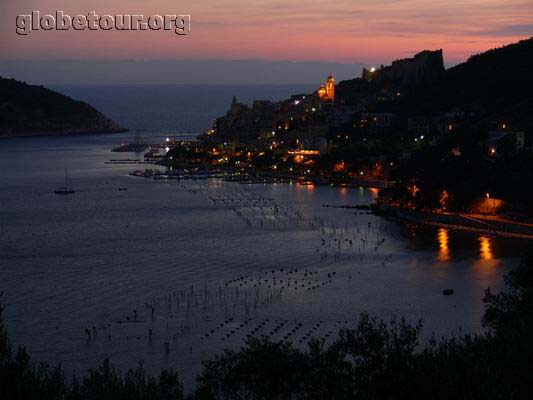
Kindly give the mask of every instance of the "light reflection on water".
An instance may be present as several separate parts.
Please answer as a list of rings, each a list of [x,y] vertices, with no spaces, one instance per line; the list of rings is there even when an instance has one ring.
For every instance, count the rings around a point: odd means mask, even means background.
[[[468,259],[473,260],[488,261],[496,259],[503,259],[519,257],[526,251],[529,241],[525,240],[494,236],[489,236],[484,234],[428,225],[418,225],[411,223],[403,223],[402,233],[404,237],[409,239],[407,246],[411,249],[417,251],[434,251],[436,259],[442,262],[451,262],[464,260]]]
[[[480,248],[480,256],[482,260],[491,260],[494,258],[492,253],[491,246],[491,239],[487,237],[483,236],[479,236]]]
[[[26,344],[39,360],[63,363],[67,369],[86,369],[108,356],[121,368],[134,365],[141,358],[152,372],[165,365],[193,373],[199,362],[226,347],[243,344],[241,333],[223,341],[219,337],[199,338],[227,316],[209,303],[188,314],[166,309],[167,303],[177,291],[211,287],[217,299],[219,286],[248,274],[277,274],[282,280],[280,269],[296,268],[316,272],[319,278],[336,272],[334,281],[315,290],[288,294],[248,312],[253,324],[264,319],[297,322],[309,327],[323,321],[318,334],[333,331],[365,310],[384,319],[394,314],[404,315],[410,320],[425,319],[427,334],[445,335],[460,330],[479,331],[483,305],[481,299],[486,287],[502,288],[502,275],[517,262],[521,243],[434,227],[390,222],[361,210],[322,207],[326,205],[369,204],[377,194],[377,190],[338,188],[307,185],[241,185],[219,181],[175,183],[147,180],[126,176],[132,166],[103,164],[114,156],[108,149],[124,139],[118,136],[72,137],[5,141],[0,149],[0,168],[11,173],[0,176],[1,185],[2,259],[0,289],[6,292],[8,326],[16,344]],[[250,226],[244,222],[250,211],[235,207],[235,200],[249,199],[269,199],[294,210],[288,218],[269,209]],[[66,165],[78,192],[72,197],[59,199],[51,192],[62,180]],[[83,333],[86,326],[106,327],[110,323],[112,338],[105,342],[102,335],[88,343]],[[135,308],[146,322],[142,324],[116,324],[117,320]],[[156,298],[160,304],[154,321],[143,315],[146,303]],[[233,284],[240,295],[238,302],[252,293],[239,283]],[[146,343],[147,323],[154,329],[153,343]],[[442,296],[442,289],[455,288],[454,296]],[[166,357],[163,344],[170,339],[172,350]],[[215,206],[209,198],[223,195],[223,201]],[[245,314],[236,309],[232,315],[241,322]],[[310,228],[318,220],[324,221],[324,227]],[[118,191],[117,187],[128,187],[128,191]]]
[[[450,247],[450,230],[446,228],[438,228],[436,237],[439,246],[438,251],[437,259],[440,261],[445,262],[452,260],[452,253]],[[492,241],[495,239],[485,236],[481,235],[478,237],[479,245],[479,260],[489,261],[494,259],[494,255],[492,249]]]
[[[438,236],[439,250],[438,259],[441,261],[448,261],[452,258],[451,257],[449,246],[449,241],[448,230],[444,228],[439,228],[438,232]]]

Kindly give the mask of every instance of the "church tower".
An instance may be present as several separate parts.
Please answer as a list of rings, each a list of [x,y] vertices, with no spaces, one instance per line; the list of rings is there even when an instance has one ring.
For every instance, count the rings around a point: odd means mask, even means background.
[[[326,85],[326,95],[328,100],[334,101],[334,95],[335,81],[332,74],[331,73],[328,77]]]
[[[323,84],[321,84],[317,92],[318,96],[320,99],[324,99],[327,95],[326,86]]]

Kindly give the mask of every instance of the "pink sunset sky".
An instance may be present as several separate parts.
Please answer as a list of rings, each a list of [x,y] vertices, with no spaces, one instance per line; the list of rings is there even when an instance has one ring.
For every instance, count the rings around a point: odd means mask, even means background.
[[[444,49],[445,63],[451,65],[464,61],[469,55],[528,37],[533,36],[533,0],[333,0],[327,1],[309,0],[96,0],[0,0],[0,60],[74,60],[175,59],[301,61],[312,61],[367,64],[389,63],[394,59],[408,57],[423,49]],[[35,31],[27,36],[17,36],[15,22],[17,14],[27,14],[37,9],[43,14],[62,10],[70,15],[85,14],[94,9],[99,15],[132,14],[191,14],[191,34],[182,38],[168,31]]]

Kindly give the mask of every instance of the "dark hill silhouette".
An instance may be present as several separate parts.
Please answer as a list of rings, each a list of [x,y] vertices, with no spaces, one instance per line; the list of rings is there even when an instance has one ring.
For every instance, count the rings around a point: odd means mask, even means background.
[[[74,100],[68,97],[43,87],[31,85],[12,79],[0,78],[0,136],[85,133],[110,133],[124,131],[121,127],[89,105],[83,102]]]
[[[516,126],[524,129],[533,128],[533,111],[530,107],[533,103],[533,37],[507,46],[495,49],[470,57],[468,61],[447,70],[442,79],[428,85],[421,85],[415,88],[406,98],[404,108],[411,111],[415,110],[425,113],[458,110],[474,112],[482,119],[495,119],[503,115],[510,115]]]
[[[473,120],[483,123],[505,118],[514,128],[533,132],[533,45],[533,37],[519,42],[472,56],[465,62],[447,70],[442,75],[436,70],[431,75],[432,79],[422,79],[418,81],[410,79],[404,79],[400,76],[395,79],[369,79],[372,74],[368,71],[363,72],[363,77],[339,82],[336,88],[337,101],[341,104],[364,105],[368,108],[383,93],[401,91],[402,97],[393,102],[375,104],[378,110],[384,111],[399,112],[405,116],[418,115],[432,115],[455,111],[463,111],[475,116]],[[376,70],[376,78],[380,77],[381,70]],[[396,61],[396,63],[407,62],[414,59]],[[385,72],[392,68],[385,66]]]

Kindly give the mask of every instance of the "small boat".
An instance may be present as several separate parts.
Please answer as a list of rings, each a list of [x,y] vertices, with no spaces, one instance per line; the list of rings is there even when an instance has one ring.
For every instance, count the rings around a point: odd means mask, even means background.
[[[73,194],[76,192],[75,191],[70,183],[69,185],[68,172],[66,168],[65,171],[65,186],[57,188],[54,192],[56,194],[60,194],[64,195],[69,194]]]

